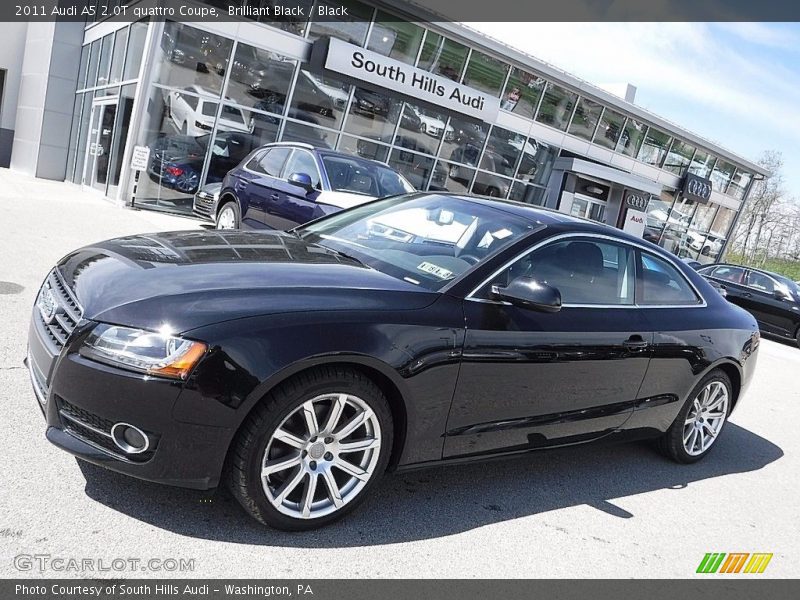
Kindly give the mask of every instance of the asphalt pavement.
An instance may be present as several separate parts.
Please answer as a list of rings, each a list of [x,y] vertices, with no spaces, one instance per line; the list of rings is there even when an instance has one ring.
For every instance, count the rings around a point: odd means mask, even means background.
[[[31,179],[0,169],[0,401],[4,410],[0,424],[0,577],[157,577],[360,578],[391,577],[537,577],[691,577],[707,552],[766,552],[774,555],[762,577],[797,577],[800,573],[798,524],[800,520],[800,349],[788,343],[763,340],[754,382],[708,459],[687,467],[663,459],[646,443],[583,447],[543,452],[509,460],[388,475],[372,498],[345,521],[323,530],[295,535],[266,529],[251,520],[225,491],[209,494],[144,483],[79,461],[49,444],[44,438],[44,424],[23,365],[30,309],[43,276],[62,255],[81,245],[126,234],[200,227],[196,220],[121,208],[70,185]],[[185,571],[164,569],[176,566],[166,559],[184,560]],[[75,565],[94,565],[95,572],[71,569]],[[39,567],[57,561],[63,570]]]

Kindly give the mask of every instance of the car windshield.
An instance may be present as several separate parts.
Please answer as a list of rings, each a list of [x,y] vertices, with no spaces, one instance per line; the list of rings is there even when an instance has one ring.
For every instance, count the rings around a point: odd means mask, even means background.
[[[361,194],[374,197],[382,197],[408,193],[414,191],[413,187],[400,175],[387,166],[383,166],[379,163],[352,157],[329,155],[322,155],[322,161],[325,167],[332,190],[343,192]]]
[[[435,194],[399,196],[369,203],[331,216],[299,228],[295,232],[304,239],[352,257],[375,269],[413,284],[432,290],[438,290],[480,261],[529,232],[541,228],[541,224],[509,212],[461,197]]]

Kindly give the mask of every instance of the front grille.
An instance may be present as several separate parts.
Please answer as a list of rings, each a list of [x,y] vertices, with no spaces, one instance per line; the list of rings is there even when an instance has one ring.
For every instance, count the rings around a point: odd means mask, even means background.
[[[214,201],[213,197],[209,198],[204,197],[197,195],[194,200],[194,209],[205,214],[210,215],[213,208]]]
[[[40,291],[36,302],[38,318],[48,336],[53,352],[58,353],[63,348],[83,315],[83,310],[62,279],[58,270],[54,269],[48,276]]]
[[[148,461],[154,455],[154,447],[140,454],[127,455],[118,448],[111,437],[111,429],[115,423],[78,407],[68,402],[59,396],[56,396],[57,405],[63,426],[66,432],[119,460],[138,463]],[[154,436],[150,436],[153,447],[155,444]]]

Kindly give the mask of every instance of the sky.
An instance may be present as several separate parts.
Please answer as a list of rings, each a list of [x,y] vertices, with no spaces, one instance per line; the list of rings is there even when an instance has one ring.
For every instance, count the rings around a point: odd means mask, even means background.
[[[471,27],[598,86],[620,95],[628,82],[637,87],[636,104],[720,145],[741,156],[756,162],[764,150],[779,150],[783,153],[785,186],[789,195],[800,199],[800,23],[522,23],[466,23]]]

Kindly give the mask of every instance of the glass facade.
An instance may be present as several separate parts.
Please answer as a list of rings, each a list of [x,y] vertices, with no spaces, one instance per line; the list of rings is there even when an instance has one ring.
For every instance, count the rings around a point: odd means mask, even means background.
[[[152,162],[139,180],[134,202],[140,206],[189,213],[197,188],[220,180],[253,149],[270,141],[300,141],[387,162],[419,189],[451,190],[509,198],[534,204],[553,202],[550,177],[561,149],[523,132],[536,131],[536,123],[681,177],[688,172],[712,179],[714,190],[741,201],[748,191],[753,174],[637,117],[523,65],[515,65],[422,24],[409,22],[386,10],[355,0],[346,0],[349,17],[288,23],[263,21],[265,40],[279,29],[312,41],[329,35],[498,97],[501,110],[515,115],[517,132],[493,123],[484,123],[383,90],[353,84],[328,71],[322,74],[296,58],[274,50],[282,45],[265,43],[269,50],[187,24],[138,22],[84,45],[81,54],[69,152],[68,177],[73,181],[98,187],[101,180],[108,195],[117,192],[125,144],[149,146]],[[645,236],[680,255],[710,260],[727,234],[736,211],[713,204],[696,206],[669,188],[648,204]],[[152,57],[146,86],[139,86],[139,73],[145,56]],[[127,131],[134,102],[139,102],[135,132]],[[268,0],[243,0],[243,4],[258,7],[273,4]],[[110,154],[99,160],[99,146]],[[103,117],[113,126],[99,126]],[[154,33],[148,45],[149,26]]]

